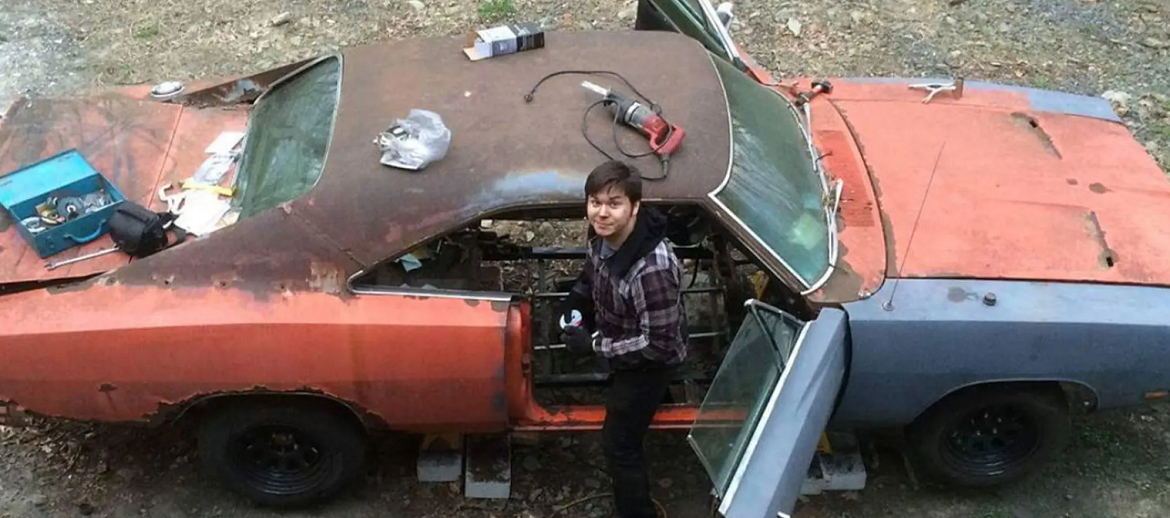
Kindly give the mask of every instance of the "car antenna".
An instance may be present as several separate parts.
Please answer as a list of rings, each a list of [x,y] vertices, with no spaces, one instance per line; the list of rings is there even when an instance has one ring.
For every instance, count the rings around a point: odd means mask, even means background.
[[[902,258],[902,263],[897,269],[893,287],[889,298],[882,304],[882,308],[887,311],[892,311],[894,308],[893,301],[905,266],[912,249],[912,244],[923,210],[925,203],[928,198],[933,182],[946,142],[944,140],[936,157],[927,186],[923,195],[907,246],[906,256]]]

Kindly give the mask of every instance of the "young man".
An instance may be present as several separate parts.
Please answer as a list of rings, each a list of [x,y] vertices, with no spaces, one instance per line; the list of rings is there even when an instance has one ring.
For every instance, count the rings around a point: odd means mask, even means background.
[[[642,187],[640,173],[632,166],[611,160],[596,167],[586,179],[587,213],[591,229],[596,236],[590,239],[585,266],[568,297],[561,320],[567,346],[575,352],[601,354],[612,371],[612,384],[607,396],[603,439],[619,518],[651,518],[656,516],[643,454],[643,438],[673,376],[686,355],[687,326],[681,293],[682,268],[666,238],[667,220],[659,211],[641,205]],[[575,320],[583,321],[582,325],[572,325]]]

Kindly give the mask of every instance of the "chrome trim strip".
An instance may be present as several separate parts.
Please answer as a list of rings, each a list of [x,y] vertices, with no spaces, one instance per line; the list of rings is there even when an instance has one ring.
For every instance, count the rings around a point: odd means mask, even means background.
[[[717,13],[707,0],[697,0],[701,7],[708,26],[708,30],[714,30],[716,37],[724,47],[729,57],[734,61],[738,61],[742,63],[742,58],[732,39],[728,30],[720,21]]]
[[[720,514],[726,514],[746,471],[746,463],[742,460],[749,458],[758,445],[764,426],[760,425],[755,430],[736,466],[736,470],[720,503],[719,510]],[[792,369],[785,368],[774,388],[768,403],[760,417],[759,422],[766,423],[775,409],[775,405]],[[789,365],[795,364],[806,338],[807,332],[811,324],[805,324],[801,331],[793,348],[793,353]]]
[[[375,295],[403,296],[473,300],[479,300],[495,302],[511,302],[514,298],[511,294],[494,292],[481,292],[458,290],[448,290],[419,288],[415,289],[391,287],[369,287],[355,288],[351,286],[350,291],[355,294],[364,295]]]

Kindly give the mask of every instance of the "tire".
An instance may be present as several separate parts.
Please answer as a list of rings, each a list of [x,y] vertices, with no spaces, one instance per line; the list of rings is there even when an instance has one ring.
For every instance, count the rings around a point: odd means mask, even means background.
[[[638,0],[635,23],[635,30],[642,31],[673,31],[674,29],[662,13],[647,0]]]
[[[1015,386],[976,387],[946,398],[923,414],[906,430],[911,461],[933,480],[952,486],[991,487],[1013,482],[1026,476],[1060,452],[1066,445],[1071,427],[1067,402],[1059,388],[1047,389]]]
[[[368,447],[364,431],[341,412],[324,404],[309,402],[300,404],[263,405],[251,403],[230,404],[216,410],[204,420],[199,430],[198,445],[203,467],[229,489],[263,506],[287,508],[305,506],[328,500],[360,474]]]

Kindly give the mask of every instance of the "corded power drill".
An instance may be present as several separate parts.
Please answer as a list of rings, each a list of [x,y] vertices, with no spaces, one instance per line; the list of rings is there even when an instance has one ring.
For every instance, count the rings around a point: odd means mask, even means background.
[[[672,124],[667,121],[648,107],[635,100],[629,99],[619,94],[588,81],[583,81],[582,86],[602,96],[602,103],[610,107],[616,115],[619,121],[639,131],[648,138],[653,154],[657,155],[663,167],[663,178],[668,173],[670,157],[680,146],[685,136],[685,130],[680,126]]]

